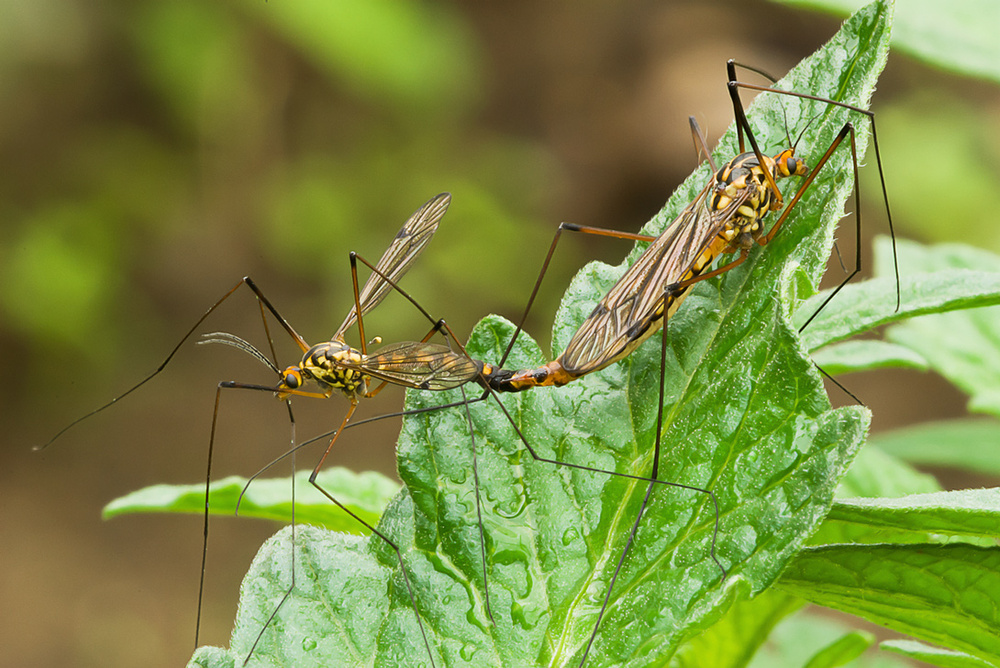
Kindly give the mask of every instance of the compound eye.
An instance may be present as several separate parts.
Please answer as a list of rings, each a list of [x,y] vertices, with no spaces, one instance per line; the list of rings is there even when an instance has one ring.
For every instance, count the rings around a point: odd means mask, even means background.
[[[291,389],[298,389],[302,384],[302,379],[300,371],[297,369],[289,369],[283,374],[282,384]]]

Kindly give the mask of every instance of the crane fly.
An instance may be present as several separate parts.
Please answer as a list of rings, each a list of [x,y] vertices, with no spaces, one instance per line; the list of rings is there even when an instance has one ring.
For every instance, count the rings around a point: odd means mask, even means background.
[[[737,81],[735,67],[743,67],[770,76],[730,60],[727,65],[741,153],[718,170],[695,119],[689,118],[696,147],[706,155],[714,175],[695,198],[658,237],[564,223],[560,224],[522,318],[523,322],[531,308],[563,230],[651,243],[592,311],[556,360],[536,369],[513,371],[502,369],[503,363],[513,346],[513,338],[498,365],[483,364],[485,382],[497,392],[517,392],[540,386],[561,386],[627,357],[673,315],[694,284],[719,275],[744,263],[754,245],[765,246],[775,237],[781,226],[838,146],[849,136],[855,167],[855,190],[857,194],[857,152],[853,125],[847,122],[812,170],[795,153],[795,146],[783,149],[773,157],[762,154],[747,118],[738,92],[740,88],[783,94],[834,104],[869,116],[874,128],[874,115],[870,111],[827,99]],[[806,176],[786,208],[777,181],[792,176]],[[860,270],[860,249],[855,267],[799,329],[804,329],[823,308]],[[705,270],[721,255],[739,252],[738,258],[705,274]],[[767,214],[785,209],[765,234],[764,218]],[[744,132],[753,150],[746,151]],[[888,201],[882,177],[883,193],[888,213]],[[876,143],[876,153],[881,175],[881,161]]]
[[[350,255],[355,304],[329,341],[311,345],[282,317],[269,301],[253,284],[249,283],[263,306],[270,312],[303,352],[301,362],[281,370],[245,339],[223,332],[206,333],[200,343],[217,343],[233,346],[258,359],[279,376],[275,387],[233,382],[220,383],[219,389],[245,389],[273,392],[277,398],[287,401],[293,396],[328,398],[339,392],[349,400],[350,406],[309,477],[309,482],[329,500],[389,546],[395,553],[431,665],[436,664],[400,548],[391,538],[358,515],[317,482],[317,477],[338,438],[349,423],[362,398],[373,398],[389,384],[417,390],[443,391],[458,388],[479,376],[478,367],[471,359],[447,346],[428,342],[436,332],[454,336],[444,322],[433,318],[411,297],[396,285],[396,281],[404,274],[430,241],[450,203],[451,195],[444,193],[428,201],[405,223],[379,261],[373,266],[355,253]],[[405,296],[433,325],[421,341],[389,344],[369,353],[364,327],[364,316],[381,302],[393,289]],[[268,619],[246,657],[248,661],[262,636],[295,585],[293,569],[291,585]],[[373,272],[359,291],[356,260],[361,260]],[[360,350],[346,343],[346,332],[356,324],[360,338]],[[215,415],[210,450],[215,439]],[[317,390],[304,389],[310,384],[316,385]],[[485,560],[485,546],[480,546]]]
[[[693,284],[734,268],[746,260],[749,251],[755,244],[766,245],[783,219],[779,220],[768,234],[764,235],[763,219],[769,212],[782,209],[782,195],[774,183],[780,178],[808,175],[809,169],[790,147],[771,157],[745,152],[719,169],[713,168],[714,175],[697,196],[659,237],[652,237],[615,232],[613,236],[651,242],[644,252],[594,308],[557,359],[537,369],[509,371],[484,364],[484,379],[491,388],[500,392],[517,392],[540,386],[561,386],[624,359],[663,325],[664,321],[674,314]],[[704,272],[721,254],[741,253],[737,259],[712,271]],[[564,224],[559,228],[601,235],[607,231]],[[703,138],[695,120],[691,116],[692,132],[703,143]]]
[[[301,362],[283,369],[247,340],[227,332],[213,332],[202,336],[200,343],[216,343],[234,347],[254,357],[278,376],[278,384],[271,386],[225,381],[218,384],[213,415],[206,476],[205,529],[195,643],[197,648],[205,579],[209,511],[208,500],[215,437],[222,389],[244,389],[270,392],[288,404],[294,442],[294,421],[289,400],[293,397],[327,398],[339,393],[349,400],[350,406],[308,480],[328,499],[390,546],[396,554],[431,664],[434,659],[403,559],[402,553],[394,542],[323,488],[316,479],[340,434],[356,411],[361,399],[374,397],[389,384],[420,390],[440,391],[458,388],[478,376],[478,368],[472,360],[448,346],[429,342],[434,333],[452,334],[444,321],[435,319],[396,284],[430,242],[451,202],[450,193],[442,193],[429,200],[410,217],[397,234],[379,261],[374,266],[355,253],[350,253],[354,305],[330,340],[312,346],[281,315],[251,278],[245,277],[213,304],[186,333],[156,370],[119,396],[69,424],[38,449],[45,448],[82,421],[102,411],[139,388],[161,372],[182,346],[211,314],[244,284],[251,290],[258,301],[267,332],[266,308],[302,351]],[[369,353],[368,346],[382,342],[377,338],[369,343],[364,330],[364,316],[383,301],[393,289],[413,304],[432,325],[423,340],[389,344]],[[372,272],[364,286],[358,289],[357,261],[368,266]],[[360,339],[360,350],[346,343],[346,333],[356,325]],[[258,636],[258,641],[294,586],[294,569],[291,586],[274,610]],[[268,332],[268,340],[274,357],[273,343]],[[244,663],[252,656],[256,641]]]
[[[765,245],[771,236],[764,233],[764,216],[782,208],[782,196],[775,183],[776,179],[806,175],[810,172],[804,161],[794,155],[794,148],[789,148],[772,157],[745,151],[718,170],[712,165],[713,176],[698,195],[658,237],[626,236],[651,243],[600,301],[571,338],[562,354],[554,361],[535,369],[512,371],[482,363],[481,382],[494,392],[521,392],[535,387],[561,386],[626,358],[670,319],[696,283],[731,270],[746,260],[749,251],[755,244]],[[715,554],[719,525],[718,501],[711,490],[658,480],[664,399],[664,370],[667,336],[663,336],[659,404],[650,483],[607,591],[589,642],[593,643],[618,576],[656,483],[696,490],[709,496],[716,510],[710,554],[724,579],[727,572]],[[714,270],[706,271],[720,255],[738,252],[740,257]],[[704,139],[694,119],[690,119],[693,134],[704,146]],[[600,233],[592,228],[562,225],[560,229]],[[772,228],[772,234],[787,215],[787,210]],[[589,643],[579,663],[582,667],[589,652]]]
[[[737,81],[735,61],[728,61],[729,91],[733,103],[740,154],[717,169],[694,118],[690,119],[693,137],[711,166],[712,175],[698,194],[660,235],[655,237],[562,223],[557,230],[521,320],[526,318],[563,230],[648,242],[648,246],[586,317],[556,360],[532,369],[508,370],[502,366],[522,328],[519,324],[498,365],[479,362],[482,372],[479,381],[493,393],[520,392],[537,387],[562,386],[628,357],[671,318],[696,283],[730,271],[746,261],[753,246],[765,246],[775,238],[785,221],[840,145],[848,138],[854,166],[854,184],[858,245],[856,266],[800,328],[804,329],[848,281],[860,271],[860,208],[858,204],[857,152],[854,126],[846,122],[812,169],[795,153],[797,140],[771,157],[761,152],[738,95],[741,88],[782,94],[823,102],[867,115],[874,131],[874,115],[867,110],[841,102]],[[719,504],[711,490],[658,480],[664,414],[665,372],[668,336],[664,335],[661,343],[659,397],[650,482],[607,587],[593,628],[578,665],[583,666],[594,642],[620,572],[657,483],[691,489],[707,494],[716,506],[710,555],[725,579],[726,571],[715,553],[719,529]],[[787,203],[776,183],[789,177],[805,177]],[[717,257],[738,252],[737,258],[709,271]],[[765,218],[772,212],[781,212],[767,231]],[[888,214],[888,198],[882,178],[883,196]],[[876,153],[881,178],[881,161],[876,138]]]

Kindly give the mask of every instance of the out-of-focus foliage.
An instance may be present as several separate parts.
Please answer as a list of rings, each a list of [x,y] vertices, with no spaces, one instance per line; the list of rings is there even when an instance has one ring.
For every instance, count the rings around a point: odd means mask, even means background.
[[[481,247],[501,266],[548,236],[523,210],[524,197],[508,197],[512,190],[529,193],[548,180],[551,163],[531,142],[477,132],[469,121],[478,110],[483,62],[466,18],[449,7],[398,2],[319,2],[288,4],[182,2],[122,4],[114,18],[83,15],[75,35],[47,35],[47,21],[72,17],[73,4],[48,1],[4,6],[5,49],[0,50],[0,69],[16,73],[0,85],[0,116],[8,152],[18,152],[18,137],[31,136],[36,144],[0,187],[0,214],[4,219],[2,266],[4,320],[39,343],[67,346],[82,360],[105,361],[126,339],[173,327],[145,318],[132,318],[153,271],[186,272],[176,289],[194,288],[205,306],[231,280],[216,268],[229,265],[203,238],[281,266],[310,284],[313,301],[333,309],[345,309],[346,253],[389,238],[415,204],[442,190],[456,190],[457,205],[427,269],[407,286],[417,295],[430,293],[429,274],[438,283],[461,279],[454,304],[475,304],[475,295],[486,293],[514,302],[523,298],[469,261]],[[108,97],[81,97],[45,134],[30,126],[37,120],[31,104],[50,105],[54,92],[37,81],[48,74],[54,87],[97,83],[114,89]],[[117,68],[113,78],[103,78],[105,60]],[[69,72],[58,69],[65,58],[75,63]],[[183,247],[188,263],[173,262]]]
[[[985,85],[981,93],[970,97],[950,92],[955,84],[926,73],[914,82],[912,93],[879,108],[880,139],[894,193],[893,209],[903,224],[904,232],[932,241],[961,241],[999,251],[995,209],[986,193],[992,191],[1000,180],[1000,116],[997,112],[997,89]],[[934,67],[1000,85],[1000,40],[995,39],[1000,23],[1000,4],[991,0],[959,0],[943,3],[932,0],[897,0],[892,47]],[[784,4],[813,8],[845,16],[867,3],[863,0],[775,0]],[[877,192],[877,184],[866,175],[866,192]]]
[[[917,91],[883,109],[879,113],[880,138],[892,182],[903,195],[893,198],[893,211],[904,221],[906,233],[932,241],[961,241],[1000,252],[1000,237],[996,234],[997,226],[996,208],[984,194],[993,190],[1000,181],[1000,119],[995,110],[958,97],[942,101],[940,89]],[[869,179],[865,184],[870,194],[877,185]]]
[[[484,312],[520,309],[533,278],[523,259],[539,260],[553,228],[540,214],[563,168],[536,135],[483,122],[490,73],[483,40],[469,14],[451,5],[399,2],[257,2],[20,0],[0,4],[0,340],[6,442],[3,479],[5,532],[13,537],[0,559],[26,576],[1,588],[20,614],[1,635],[11,663],[22,665],[155,665],[178,665],[189,650],[197,595],[196,553],[184,541],[198,534],[153,527],[149,540],[135,538],[140,526],[123,519],[103,525],[96,520],[99,505],[149,472],[164,480],[195,478],[205,451],[180,451],[164,441],[186,428],[205,434],[217,372],[206,369],[229,357],[185,346],[166,373],[127,403],[135,410],[105,412],[114,436],[86,424],[41,456],[28,454],[69,421],[125,389],[154,368],[201,312],[244,275],[252,274],[299,330],[313,341],[327,337],[348,311],[350,300],[349,250],[376,258],[411,212],[434,193],[452,190],[456,201],[433,245],[406,279],[406,288],[437,317],[446,317],[463,337]],[[403,299],[389,298],[372,321],[373,333],[397,339],[422,337],[428,325]],[[226,443],[247,476],[268,460],[275,443],[257,425]],[[207,327],[254,334],[261,328],[250,296],[238,295]],[[395,424],[367,436],[389,470]],[[228,540],[208,564],[244,559]],[[132,615],[128,593],[142,589],[149,596]],[[283,362],[299,350],[286,339],[277,340]],[[264,408],[252,417],[280,422],[288,416]],[[235,399],[221,413],[244,423]],[[253,369],[234,367],[231,377],[253,379]],[[195,376],[184,376],[184,364],[204,366]],[[391,390],[383,413],[393,409]]]
[[[964,75],[989,79],[1000,84],[1000,43],[996,38],[997,28],[1000,24],[1000,5],[992,0],[954,0],[944,3],[933,0],[897,0],[893,40],[893,47],[935,66]],[[827,11],[841,15],[848,15],[866,4],[865,0],[775,0],[782,3]]]

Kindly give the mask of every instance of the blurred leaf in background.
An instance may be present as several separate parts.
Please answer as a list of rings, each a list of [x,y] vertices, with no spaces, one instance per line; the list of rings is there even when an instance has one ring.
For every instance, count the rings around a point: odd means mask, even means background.
[[[988,100],[996,100],[996,84],[1000,84],[1000,43],[995,36],[1000,23],[1000,4],[991,0],[957,0],[945,4],[931,0],[898,0],[892,42],[893,49],[909,55],[933,67],[994,84],[970,96],[967,90],[955,95],[956,82],[932,73],[922,73],[913,79],[913,91],[879,108],[880,139],[893,192],[893,209],[903,224],[903,232],[934,242],[958,240],[999,251],[1000,242],[994,231],[996,217],[989,197],[984,197],[1000,179],[1000,117]],[[862,0],[775,0],[784,4],[813,8],[845,16],[867,3]],[[871,174],[864,175],[867,193],[879,192]]]
[[[1000,44],[996,39],[996,29],[1000,22],[1000,5],[990,0],[953,0],[946,4],[931,0],[898,0],[892,42],[893,48],[934,66],[963,75],[987,79],[1000,84]],[[774,0],[781,3],[826,11],[846,17],[868,3],[864,0]]]

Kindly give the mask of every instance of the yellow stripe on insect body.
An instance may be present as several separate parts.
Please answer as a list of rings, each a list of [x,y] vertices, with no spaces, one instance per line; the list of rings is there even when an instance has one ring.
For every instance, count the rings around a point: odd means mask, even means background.
[[[283,390],[297,390],[307,380],[314,380],[324,391],[328,397],[334,389],[339,390],[350,398],[367,390],[367,375],[360,369],[365,357],[362,353],[341,341],[331,340],[314,346],[306,353],[298,366],[290,366],[284,370],[279,387],[279,397]]]

